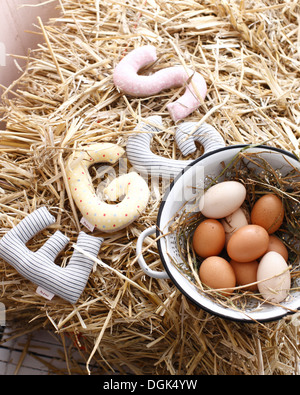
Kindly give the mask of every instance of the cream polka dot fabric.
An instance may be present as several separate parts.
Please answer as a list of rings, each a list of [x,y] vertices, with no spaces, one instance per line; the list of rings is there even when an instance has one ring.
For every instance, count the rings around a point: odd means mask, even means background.
[[[137,219],[146,208],[150,194],[147,182],[140,175],[135,172],[130,172],[115,178],[103,191],[103,196],[99,196],[96,192],[89,173],[89,167],[93,164],[103,162],[111,164],[116,163],[124,152],[122,148],[115,144],[101,143],[97,143],[86,147],[69,159],[66,167],[67,175],[71,193],[75,202],[83,217],[95,228],[104,232],[113,232],[124,228]],[[106,201],[104,199],[113,202],[120,198],[120,202],[114,204]]]

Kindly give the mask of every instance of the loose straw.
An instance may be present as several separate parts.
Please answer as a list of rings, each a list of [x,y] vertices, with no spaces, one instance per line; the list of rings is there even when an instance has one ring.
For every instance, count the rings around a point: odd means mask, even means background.
[[[65,165],[70,156],[82,146],[101,141],[117,144],[126,150],[128,136],[135,132],[140,120],[146,121],[150,115],[161,115],[164,127],[151,142],[151,152],[163,157],[182,160],[198,158],[204,150],[198,144],[194,153],[185,158],[178,148],[174,136],[177,126],[170,118],[166,106],[178,97],[183,88],[168,89],[152,97],[142,98],[128,97],[114,87],[112,75],[115,65],[134,48],[150,44],[156,46],[158,59],[145,74],[180,64],[202,74],[207,84],[207,96],[199,108],[186,119],[199,127],[204,121],[216,128],[228,146],[239,144],[265,144],[300,155],[299,100],[299,22],[300,6],[295,2],[281,2],[277,0],[244,1],[232,0],[181,1],[89,0],[54,0],[58,13],[48,21],[38,18],[31,31],[43,41],[24,56],[11,55],[23,74],[8,87],[1,86],[0,118],[5,125],[0,132],[0,238],[35,208],[46,206],[56,214],[57,222],[42,232],[27,244],[34,252],[58,229],[70,238],[70,243],[59,256],[56,263],[62,266],[67,265],[81,228],[80,213],[73,201],[65,174]],[[276,322],[246,324],[226,321],[193,305],[171,281],[150,278],[139,268],[136,246],[137,239],[144,230],[155,225],[166,186],[160,180],[152,185],[149,203],[144,213],[124,230],[107,234],[95,229],[94,236],[106,238],[86,287],[75,306],[57,297],[48,302],[35,293],[36,286],[21,276],[7,263],[0,261],[1,302],[6,306],[7,318],[14,328],[13,337],[41,328],[47,328],[59,336],[80,340],[84,372],[90,374],[179,375],[223,375],[278,375],[299,373],[298,341],[300,334],[299,318],[296,312]],[[155,270],[163,269],[156,238],[145,240],[143,256],[149,266]],[[95,191],[108,176],[97,164],[89,169]],[[68,362],[60,374],[78,374],[78,367],[66,348],[63,358]],[[125,153],[122,164],[132,170]],[[113,167],[117,175],[121,169],[121,162]],[[52,0],[43,0],[41,4],[50,5]]]

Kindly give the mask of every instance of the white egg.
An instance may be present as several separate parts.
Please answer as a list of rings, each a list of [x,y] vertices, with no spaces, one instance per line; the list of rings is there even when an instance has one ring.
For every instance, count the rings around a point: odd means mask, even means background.
[[[225,230],[226,244],[235,231],[239,229],[244,226],[248,225],[248,221],[245,212],[242,208],[238,208],[238,209],[228,216],[221,220],[221,222]]]
[[[227,216],[231,214],[235,211],[241,206],[245,199],[246,195],[246,189],[242,183],[235,181],[225,181],[214,185],[207,190],[203,195],[200,200],[199,204],[199,208],[203,215],[209,218],[219,219]]]
[[[274,251],[270,251],[264,255],[260,261],[257,272],[258,289],[261,294],[265,300],[275,303],[279,303],[283,301],[287,296],[289,292],[291,285],[291,278],[287,263],[283,257],[278,253]]]

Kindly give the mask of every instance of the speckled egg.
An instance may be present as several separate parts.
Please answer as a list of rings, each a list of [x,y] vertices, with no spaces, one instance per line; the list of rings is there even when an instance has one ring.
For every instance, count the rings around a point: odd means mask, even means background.
[[[218,220],[214,219],[204,219],[197,227],[193,235],[193,248],[197,255],[203,258],[213,255],[217,255],[221,252],[224,247],[225,243],[225,231],[222,225]]]
[[[266,194],[257,200],[253,207],[251,211],[251,223],[254,224],[259,225],[266,229],[269,234],[273,233],[279,229],[284,219],[284,208],[282,202],[280,198],[274,194]]]

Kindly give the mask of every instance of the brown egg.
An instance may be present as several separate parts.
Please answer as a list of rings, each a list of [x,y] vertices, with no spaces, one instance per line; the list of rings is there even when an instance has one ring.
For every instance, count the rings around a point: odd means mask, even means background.
[[[259,225],[266,229],[269,234],[273,233],[280,228],[284,218],[284,208],[282,202],[280,198],[273,194],[267,194],[258,199],[254,205],[251,212],[251,223],[254,224]]]
[[[251,284],[249,286],[242,288],[242,290],[255,291],[259,290],[257,284],[252,284],[257,282],[257,277],[258,261],[244,262],[239,262],[232,260],[230,262],[234,270],[236,278],[237,285],[242,286],[249,284]]]
[[[263,255],[266,251],[268,247],[269,243],[269,236],[267,232],[263,227],[256,225],[250,224],[252,225],[247,225],[239,229],[233,234],[228,243],[227,248],[227,252],[231,259],[240,262],[248,262],[253,261],[257,259]]]
[[[200,266],[199,273],[200,280],[207,286],[214,289],[221,289],[220,294],[227,296],[231,294],[234,290],[236,283],[236,279],[234,271],[232,267],[228,261],[218,256],[210,256],[203,261]]]
[[[193,238],[193,248],[197,255],[203,258],[214,255],[218,255],[224,247],[225,243],[225,231],[222,225],[218,220],[214,219],[205,219],[199,224],[194,233]]]
[[[267,251],[267,252],[272,251],[274,251],[280,254],[285,260],[286,261],[288,261],[288,251],[286,247],[282,241],[276,236],[274,235],[270,235],[269,240],[269,245]]]

